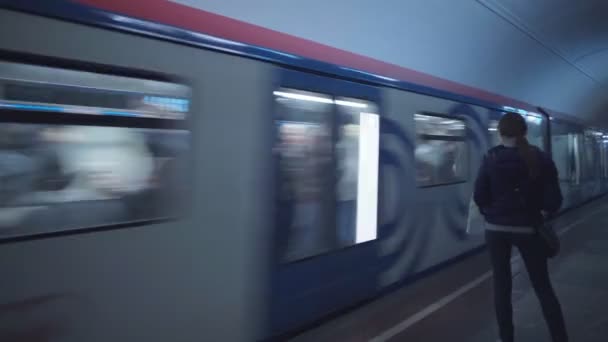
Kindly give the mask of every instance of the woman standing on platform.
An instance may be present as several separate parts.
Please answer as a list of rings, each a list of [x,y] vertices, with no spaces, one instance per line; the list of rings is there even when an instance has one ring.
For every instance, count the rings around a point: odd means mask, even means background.
[[[566,342],[568,338],[561,307],[550,281],[547,263],[548,258],[535,227],[539,227],[546,216],[556,212],[562,204],[562,196],[559,185],[556,167],[550,157],[538,148],[529,144],[526,138],[527,124],[523,117],[514,113],[507,113],[501,118],[498,128],[503,144],[491,149],[483,160],[475,185],[474,200],[486,220],[486,240],[490,254],[494,277],[494,299],[499,331],[502,342],[514,342],[513,312],[511,297],[512,285],[511,262],[511,252],[513,245],[518,248],[527,269],[532,285],[541,304],[542,310],[554,342]]]

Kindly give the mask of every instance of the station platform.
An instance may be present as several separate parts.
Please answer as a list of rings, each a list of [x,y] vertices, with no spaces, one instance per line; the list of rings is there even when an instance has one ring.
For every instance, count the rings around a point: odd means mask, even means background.
[[[324,323],[291,339],[298,342],[313,341],[405,341],[426,342],[443,341],[472,342],[492,342],[499,341],[495,320],[492,293],[492,276],[487,252],[483,251],[446,269]],[[571,341],[580,342],[605,342],[608,335],[608,197],[604,197],[577,209],[566,212],[556,220],[554,225],[561,236],[562,250],[559,256],[550,260],[550,271],[552,280],[563,309]],[[513,266],[513,301],[516,341],[525,342],[551,341],[537,300],[524,267],[514,249],[512,262]]]

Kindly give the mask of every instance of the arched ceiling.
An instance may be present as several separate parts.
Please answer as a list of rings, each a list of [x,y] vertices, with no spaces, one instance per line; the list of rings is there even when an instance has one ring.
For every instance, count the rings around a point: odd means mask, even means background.
[[[461,0],[457,1],[435,0],[309,0],[303,1],[287,0],[171,0],[178,3],[208,11],[412,69],[575,116],[608,128],[608,0]]]
[[[533,1],[525,0],[478,0],[483,4],[500,15],[511,21],[528,34],[563,58],[591,78],[603,85],[608,85],[608,1],[604,0],[537,0]]]
[[[608,123],[608,0],[537,0],[533,1],[525,0],[476,0],[481,4],[513,24],[540,44],[561,58],[595,83],[596,87],[583,98],[592,104],[590,108],[595,120],[604,123]]]

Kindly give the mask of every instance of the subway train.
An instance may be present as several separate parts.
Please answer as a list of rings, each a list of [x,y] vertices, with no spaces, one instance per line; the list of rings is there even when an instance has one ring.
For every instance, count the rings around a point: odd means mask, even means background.
[[[0,216],[0,272],[13,282],[0,287],[0,333],[20,330],[26,310],[38,310],[25,330],[48,324],[63,329],[45,330],[48,335],[61,330],[63,340],[195,340],[195,336],[218,341],[262,339],[292,332],[335,313],[415,281],[483,250],[483,236],[466,232],[471,190],[481,158],[490,147],[499,144],[496,125],[503,112],[516,112],[527,118],[530,142],[551,153],[558,169],[566,211],[604,194],[608,188],[608,134],[565,115],[480,93],[478,98],[454,89],[420,85],[393,65],[383,74],[369,70],[350,54],[327,52],[325,60],[291,52],[294,45],[285,40],[285,51],[214,36],[210,14],[167,2],[163,5],[180,13],[154,13],[168,19],[153,21],[153,9],[138,9],[121,1],[0,1],[0,176],[2,180]]]

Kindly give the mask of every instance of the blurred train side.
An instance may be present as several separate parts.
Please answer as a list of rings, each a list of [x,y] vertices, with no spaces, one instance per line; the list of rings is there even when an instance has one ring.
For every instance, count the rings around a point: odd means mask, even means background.
[[[465,233],[471,191],[480,159],[495,140],[494,125],[502,110],[328,75],[321,76],[314,70],[296,71],[271,63],[147,36],[89,26],[0,9],[0,49],[41,56],[168,73],[182,78],[193,88],[190,128],[193,137],[191,151],[193,177],[184,180],[192,190],[190,214],[180,219],[136,227],[6,243],[0,247],[0,270],[4,280],[0,288],[0,333],[47,326],[58,328],[61,341],[117,341],[128,340],[233,341],[256,340],[294,329],[416,279],[423,272],[449,266],[450,262],[482,250],[483,236]],[[285,86],[315,92],[355,97],[376,103],[381,118],[378,239],[287,262],[276,253],[278,231],[286,228],[276,224],[280,211],[274,199],[279,180],[274,166],[276,102],[273,92]],[[567,120],[536,115],[533,141],[540,145],[550,140],[551,152],[559,167],[566,208],[575,207],[604,193],[608,187],[608,168],[603,135]],[[415,114],[436,113],[462,121],[466,126],[466,175],[457,181],[422,186],[417,182],[416,147],[420,141]],[[26,303],[45,297],[34,306]]]

